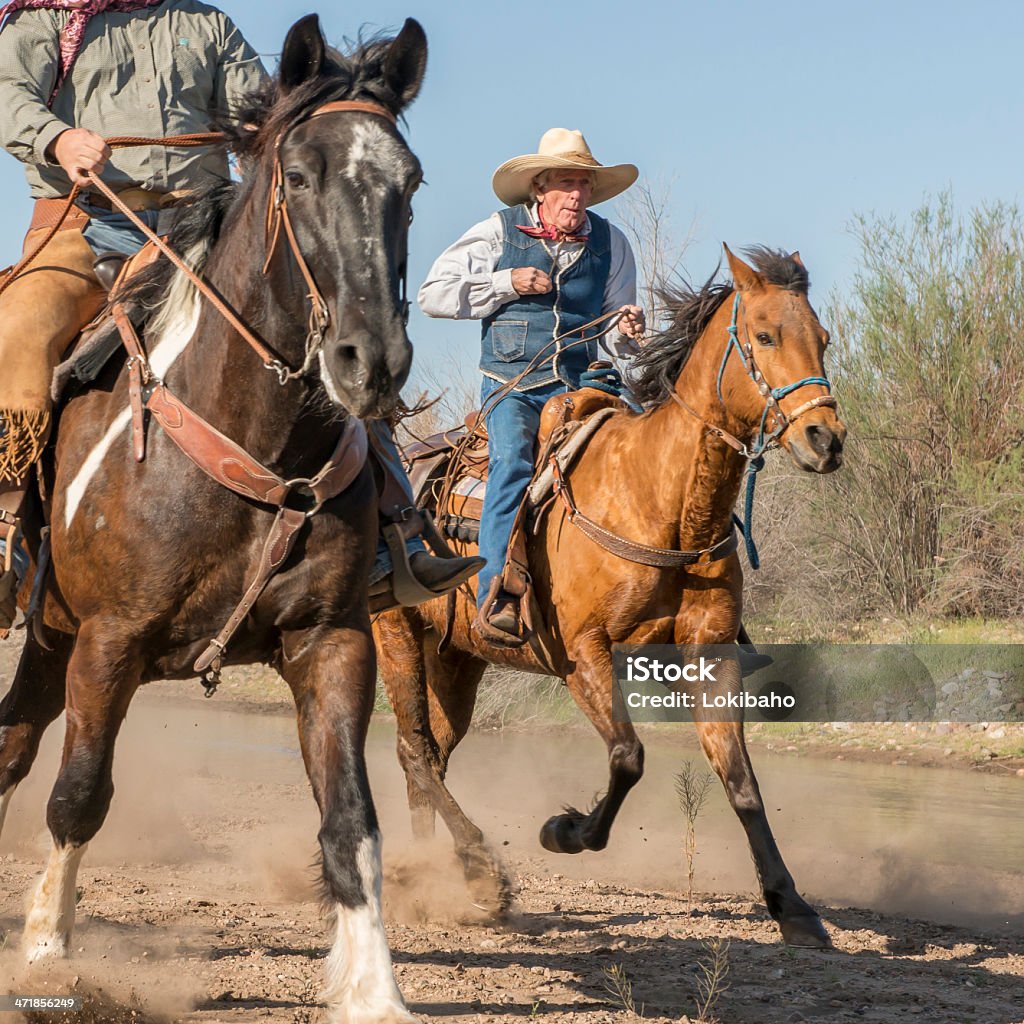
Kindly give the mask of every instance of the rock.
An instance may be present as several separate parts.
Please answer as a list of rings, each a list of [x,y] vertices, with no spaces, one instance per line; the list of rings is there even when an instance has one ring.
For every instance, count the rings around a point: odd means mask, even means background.
[[[959,689],[959,685],[956,681],[952,681],[941,687],[941,692],[947,695],[951,695]]]
[[[1006,733],[1004,727],[999,727],[989,732],[989,737],[998,739],[1005,737]]]

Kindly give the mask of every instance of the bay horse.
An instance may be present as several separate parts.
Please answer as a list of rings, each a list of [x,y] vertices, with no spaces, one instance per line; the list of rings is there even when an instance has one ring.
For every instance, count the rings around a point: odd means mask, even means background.
[[[672,320],[637,356],[631,389],[648,410],[641,415],[616,411],[593,436],[569,473],[573,501],[579,511],[619,538],[675,552],[709,550],[731,536],[731,516],[748,460],[735,448],[752,445],[768,407],[778,440],[801,469],[825,474],[839,467],[846,430],[836,414],[822,365],[828,336],[808,301],[808,275],[800,257],[759,247],[748,251],[754,267],[725,249],[734,284],[709,282],[697,290],[684,286],[662,293]],[[627,715],[613,714],[612,644],[734,644],[740,631],[743,575],[735,544],[726,558],[681,568],[652,567],[607,552],[569,520],[566,506],[555,500],[528,543],[528,563],[553,667],[607,744],[610,774],[607,790],[588,814],[570,808],[545,822],[539,840],[550,852],[571,853],[604,849],[621,802],[643,774],[644,750]],[[490,645],[470,628],[477,607],[465,592],[459,594],[452,623],[444,600],[384,614],[374,623],[380,670],[397,718],[399,757],[405,771],[415,834],[430,835],[437,811],[452,834],[470,889],[489,909],[502,910],[510,900],[510,884],[502,864],[445,787],[449,757],[469,727],[479,682],[488,663],[550,675],[529,646],[509,650]],[[818,915],[800,895],[775,843],[745,744],[742,722],[702,721],[699,707],[694,713],[699,740],[746,831],[767,907],[788,944],[822,947],[830,942]],[[718,674],[726,692],[737,692],[740,672],[734,663]],[[437,650],[450,624],[450,644]]]
[[[271,662],[294,695],[302,754],[321,817],[319,837],[324,892],[336,926],[322,995],[334,1021],[412,1021],[396,984],[381,914],[380,833],[365,768],[364,743],[374,699],[376,671],[366,585],[377,539],[376,486],[363,449],[346,488],[327,497],[316,516],[317,474],[332,458],[341,435],[366,433],[357,417],[384,417],[393,410],[411,364],[403,286],[412,195],[422,178],[421,166],[394,125],[423,83],[428,48],[422,27],[410,18],[395,39],[373,39],[344,54],[327,49],[315,14],[296,22],[285,39],[277,79],[252,99],[229,134],[245,174],[241,183],[222,183],[184,212],[170,242],[278,357],[265,365],[180,271],[162,261],[135,291],[163,298],[142,332],[153,380],[286,482],[285,508],[301,512],[294,548],[248,612],[227,657],[228,663]],[[0,789],[3,811],[32,764],[44,729],[64,710],[66,729],[61,766],[46,809],[53,851],[27,911],[23,948],[30,960],[67,953],[75,912],[76,871],[111,802],[113,746],[139,684],[162,678],[189,678],[214,629],[229,619],[259,568],[276,513],[265,502],[232,493],[186,458],[163,423],[150,422],[144,462],[134,459],[129,418],[130,367],[122,360],[65,407],[56,444],[52,513],[53,584],[45,605],[48,645],[29,634],[12,687],[0,706]],[[311,349],[310,286],[322,299],[318,344]],[[275,212],[286,209],[285,231],[271,232]]]

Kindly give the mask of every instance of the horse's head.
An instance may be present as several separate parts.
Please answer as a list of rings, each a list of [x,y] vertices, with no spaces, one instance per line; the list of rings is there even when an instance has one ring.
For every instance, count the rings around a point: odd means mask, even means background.
[[[808,275],[798,253],[788,255],[763,248],[748,250],[756,269],[725,248],[736,291],[724,301],[721,315],[731,314],[727,337],[722,339],[722,358],[718,368],[717,389],[733,420],[743,425],[747,445],[756,449],[774,437],[802,469],[820,473],[831,472],[840,466],[846,429],[837,415],[822,361],[829,337],[808,301]]]
[[[427,46],[422,26],[410,18],[394,40],[373,40],[346,56],[327,49],[315,14],[298,21],[289,32],[283,48],[274,101],[257,133],[262,137],[252,148],[262,161],[261,181],[268,182],[271,195],[267,223],[267,263],[271,288],[285,307],[311,317],[305,369],[317,367],[330,399],[358,416],[383,416],[392,411],[411,364],[412,348],[406,333],[405,277],[412,196],[422,179],[421,166],[396,128],[396,119],[418,93],[425,71]]]

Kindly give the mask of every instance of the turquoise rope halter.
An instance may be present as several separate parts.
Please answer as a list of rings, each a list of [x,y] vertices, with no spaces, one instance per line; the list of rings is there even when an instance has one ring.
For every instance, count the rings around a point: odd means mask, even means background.
[[[744,445],[741,453],[748,460],[746,489],[743,520],[733,517],[743,534],[748,559],[753,569],[759,569],[760,563],[752,529],[753,505],[757,475],[765,466],[765,453],[778,443],[778,439],[791,423],[778,405],[780,399],[807,385],[822,385],[831,393],[831,382],[824,376],[807,377],[783,387],[771,388],[764,380],[754,361],[752,350],[748,341],[746,352],[738,337],[738,313],[741,293],[737,290],[735,294],[730,325],[727,330],[728,340],[717,377],[716,388],[719,399],[724,403],[721,386],[728,359],[735,349],[750,379],[767,400],[761,417],[757,436],[752,446]],[[767,432],[767,416],[773,409],[778,421],[773,431]]]

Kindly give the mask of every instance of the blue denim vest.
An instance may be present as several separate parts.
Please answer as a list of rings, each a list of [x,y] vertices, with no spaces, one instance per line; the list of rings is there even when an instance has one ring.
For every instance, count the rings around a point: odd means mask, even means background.
[[[530,372],[516,388],[525,391],[561,380],[570,388],[578,388],[580,375],[592,361],[599,358],[596,341],[564,350],[574,339],[566,338],[556,346],[549,345],[555,337],[582,326],[600,315],[610,270],[610,229],[606,220],[588,211],[591,229],[589,239],[573,263],[559,272],[553,270],[554,245],[549,241],[530,237],[517,229],[517,225],[532,226],[527,206],[522,205],[500,211],[504,230],[504,247],[495,269],[500,270],[528,267],[542,270],[552,276],[553,288],[548,294],[519,296],[482,321],[482,354],[480,368],[487,376],[506,382],[518,375],[545,346],[550,346],[539,366]]]

